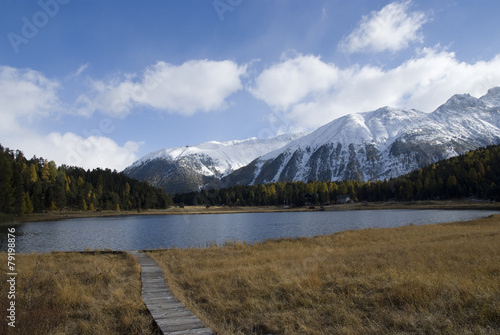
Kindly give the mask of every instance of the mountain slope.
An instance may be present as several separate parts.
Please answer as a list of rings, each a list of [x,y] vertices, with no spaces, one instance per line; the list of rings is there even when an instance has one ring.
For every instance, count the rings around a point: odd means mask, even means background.
[[[448,158],[487,145],[500,143],[500,88],[493,88],[484,96],[478,99],[467,94],[455,95],[435,111],[429,114],[410,109],[396,109],[385,107],[372,112],[347,115],[325,125],[313,132],[259,158],[247,165],[223,178],[223,186],[242,184],[257,184],[280,181],[339,180],[374,180],[395,177],[406,173],[442,159]]]
[[[254,138],[238,141],[218,142],[214,141],[203,143],[193,146],[187,146],[163,149],[146,155],[124,170],[128,176],[147,181],[154,186],[160,187],[170,194],[184,192],[197,191],[208,183],[213,183],[235,170],[246,165],[256,158],[281,147],[303,135],[300,133],[292,135],[283,135],[263,140]]]

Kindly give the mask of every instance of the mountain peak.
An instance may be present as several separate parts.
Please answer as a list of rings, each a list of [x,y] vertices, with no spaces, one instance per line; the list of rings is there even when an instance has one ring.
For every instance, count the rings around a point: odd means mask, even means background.
[[[474,97],[473,97],[469,94],[457,94],[453,96],[443,105],[439,108],[443,107],[446,109],[451,110],[456,109],[454,110],[461,109],[471,107],[478,107],[482,105],[483,103],[478,99]]]
[[[403,121],[401,120],[411,119],[415,117],[419,117],[424,113],[414,109],[407,109],[405,108],[401,109],[389,107],[386,106],[371,112],[362,113],[367,121],[368,122],[374,119],[380,120],[388,124]]]
[[[500,87],[495,87],[488,90],[487,94],[483,96],[479,99],[489,107],[500,107]]]
[[[286,134],[267,139],[252,138],[244,140],[236,140],[223,142],[213,141],[204,142],[196,145],[167,148],[151,153],[139,159],[123,171],[128,175],[142,180],[146,179],[155,186],[161,187],[168,192],[172,194],[183,192],[197,191],[206,181],[226,175],[248,164],[255,159],[269,152],[280,148],[293,140],[303,136],[303,134]]]

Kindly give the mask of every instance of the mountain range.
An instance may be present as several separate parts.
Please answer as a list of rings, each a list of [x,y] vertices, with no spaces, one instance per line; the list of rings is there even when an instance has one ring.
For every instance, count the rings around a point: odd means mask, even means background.
[[[500,143],[500,86],[489,90],[486,95],[476,98],[466,94],[456,94],[430,114],[412,109],[381,108],[374,111],[347,115],[333,121],[308,134],[284,135],[264,140],[255,139],[226,142],[208,142],[196,146],[165,149],[145,156],[123,171],[129,176],[148,181],[155,186],[159,186],[171,194],[198,190],[204,187],[225,187],[233,185],[248,185],[281,181],[295,181],[380,180],[398,176],[440,160],[456,156],[483,146]]]
[[[149,154],[143,157],[124,170],[125,175],[141,180],[146,180],[154,186],[163,188],[169,194],[198,191],[207,184],[213,185],[233,171],[245,166],[257,158],[269,152],[279,148],[304,135],[305,134],[293,134],[291,135],[283,135],[268,139],[261,139],[253,138],[245,140],[239,140],[224,142],[211,141],[192,146],[186,146],[163,149]]]

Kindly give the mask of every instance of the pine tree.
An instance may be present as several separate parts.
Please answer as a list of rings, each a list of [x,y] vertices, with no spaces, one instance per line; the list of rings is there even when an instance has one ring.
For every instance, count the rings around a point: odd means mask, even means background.
[[[34,183],[38,180],[38,175],[37,173],[35,164],[30,164],[29,171],[29,182],[33,184]]]
[[[450,175],[447,180],[446,185],[448,196],[449,197],[459,197],[458,184],[457,178],[453,175]]]
[[[13,195],[14,199],[13,208],[13,212],[18,215],[22,215],[23,213],[22,206],[23,208],[24,199],[23,201],[24,188],[23,177],[22,179],[21,171],[17,162],[13,162],[13,188],[14,186]]]
[[[338,187],[338,190],[337,191],[339,195],[346,195],[348,193],[348,189],[346,184],[343,182],[342,181]]]
[[[39,179],[34,183],[33,188],[32,201],[33,205],[33,209],[35,213],[40,213],[45,209],[43,196],[42,189],[42,184],[40,179]]]
[[[23,193],[22,198],[22,202],[20,210],[20,213],[21,215],[30,214],[33,212],[33,207],[32,202],[28,193]]]
[[[48,182],[50,179],[50,172],[47,160],[43,160],[43,162],[41,166],[40,175],[42,182]]]
[[[5,213],[13,213],[14,198],[13,177],[13,172],[12,165],[8,158],[7,154],[3,151],[3,147],[0,147],[2,150],[0,150],[0,212]]]

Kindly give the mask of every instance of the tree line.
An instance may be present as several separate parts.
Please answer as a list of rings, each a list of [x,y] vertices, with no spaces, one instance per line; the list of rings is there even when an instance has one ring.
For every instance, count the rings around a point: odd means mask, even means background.
[[[86,170],[82,168],[63,165],[58,167],[53,161],[35,157],[27,160],[21,151],[14,151],[0,146],[0,213],[18,215],[65,209],[76,210],[125,210],[160,209],[176,204],[213,206],[217,205],[240,206],[260,206],[279,205],[302,206],[308,201],[321,205],[335,202],[338,195],[348,195],[355,201],[383,201],[394,200],[399,201],[449,199],[457,199],[471,197],[500,201],[500,146],[491,146],[472,151],[460,156],[438,162],[400,177],[387,180],[366,182],[346,180],[341,181],[281,182],[247,186],[240,185],[222,189],[213,189],[175,195],[173,199],[161,189],[151,186],[145,181],[141,182],[109,169]]]
[[[20,150],[14,151],[0,145],[0,213],[6,214],[19,215],[64,209],[89,211],[104,210],[131,210],[167,208],[173,204],[171,197],[162,190],[151,186],[146,182],[141,182],[109,169],[102,169],[86,170],[82,168],[63,165],[58,167],[54,162],[41,158],[34,157],[28,160]]]
[[[234,186],[222,189],[203,190],[199,192],[177,194],[174,198],[174,203],[190,205],[228,205],[249,206],[286,205],[303,206],[306,202],[306,195],[312,196],[313,203],[318,204],[335,203],[337,195],[348,195],[355,201],[387,201],[392,200],[399,201],[453,199],[472,197],[500,201],[500,146],[496,145],[478,149],[456,157],[441,161],[399,177],[381,181],[362,182],[358,181],[342,181],[280,182],[259,185],[245,186]]]

